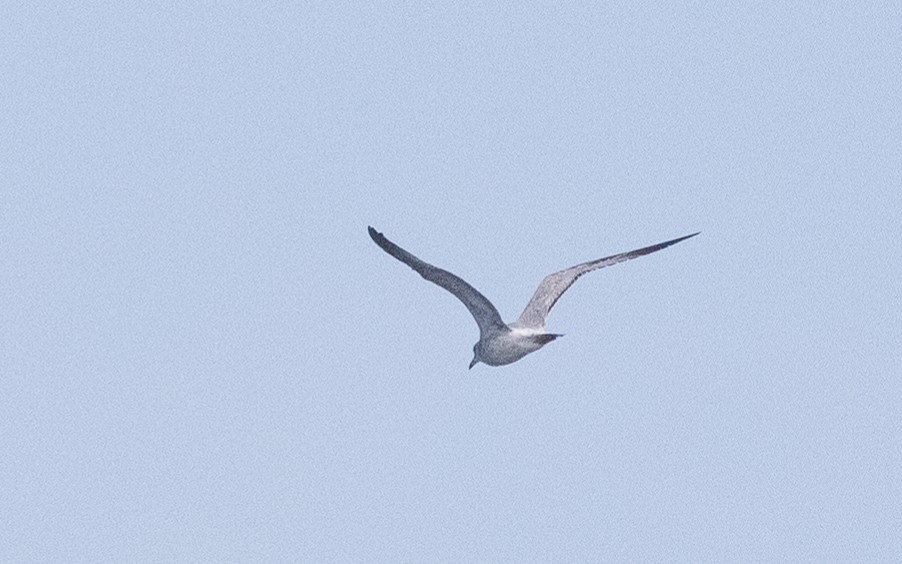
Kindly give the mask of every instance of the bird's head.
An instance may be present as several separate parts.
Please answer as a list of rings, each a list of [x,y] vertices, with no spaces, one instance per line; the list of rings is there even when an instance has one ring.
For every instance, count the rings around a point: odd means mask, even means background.
[[[481,362],[481,351],[480,342],[477,342],[473,347],[474,357],[469,365],[468,369],[472,369],[477,363]]]

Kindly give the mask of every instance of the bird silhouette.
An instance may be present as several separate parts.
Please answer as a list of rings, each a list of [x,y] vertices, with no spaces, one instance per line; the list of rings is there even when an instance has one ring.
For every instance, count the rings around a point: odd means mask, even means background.
[[[425,262],[392,242],[372,227],[368,227],[369,234],[375,243],[387,253],[410,267],[425,279],[438,285],[456,296],[468,309],[474,318],[480,330],[480,338],[473,347],[474,355],[469,368],[480,362],[492,366],[499,366],[512,363],[563,335],[544,332],[545,319],[562,294],[581,276],[589,272],[655,252],[695,236],[698,232],[658,244],[582,263],[548,275],[543,279],[518,319],[509,325],[503,322],[495,306],[482,294],[458,276]]]

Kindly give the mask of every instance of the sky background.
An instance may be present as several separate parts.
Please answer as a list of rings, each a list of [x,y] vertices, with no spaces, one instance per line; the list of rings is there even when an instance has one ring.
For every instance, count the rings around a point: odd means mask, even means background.
[[[0,8],[0,265],[0,562],[269,562],[902,561],[902,9],[898,2],[740,3],[442,3],[94,3],[10,3]],[[492,300],[507,321],[515,319],[544,275],[573,264],[700,231],[699,238],[582,278],[556,305],[547,329],[567,335],[510,367],[466,369],[479,332],[459,301],[381,251],[367,236],[367,224],[422,258],[460,275]]]

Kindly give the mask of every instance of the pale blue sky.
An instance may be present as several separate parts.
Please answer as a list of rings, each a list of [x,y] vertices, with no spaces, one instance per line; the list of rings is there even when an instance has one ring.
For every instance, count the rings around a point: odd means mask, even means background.
[[[584,3],[582,8],[532,3],[292,3],[276,6],[48,2],[0,7],[0,171],[0,298],[0,562],[259,562],[902,561],[902,249],[902,10],[899,3]],[[406,249],[469,280],[513,320],[544,275],[561,267],[698,231],[703,234],[662,252],[583,277],[556,305],[547,328],[567,335],[510,367],[467,369],[478,330],[463,305],[382,252],[366,235],[370,223]]]

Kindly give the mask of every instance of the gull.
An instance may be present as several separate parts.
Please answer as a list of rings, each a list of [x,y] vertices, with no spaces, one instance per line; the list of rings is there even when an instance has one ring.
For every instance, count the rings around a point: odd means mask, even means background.
[[[492,366],[500,366],[510,364],[539,349],[562,335],[544,332],[545,319],[562,294],[581,276],[592,271],[655,252],[695,236],[698,232],[658,244],[582,263],[548,275],[542,281],[518,319],[509,325],[503,322],[495,306],[482,294],[458,276],[425,262],[390,241],[371,226],[367,228],[373,241],[387,253],[407,265],[427,280],[447,290],[461,301],[468,309],[474,318],[480,330],[480,338],[473,347],[474,356],[469,368],[480,362]]]

